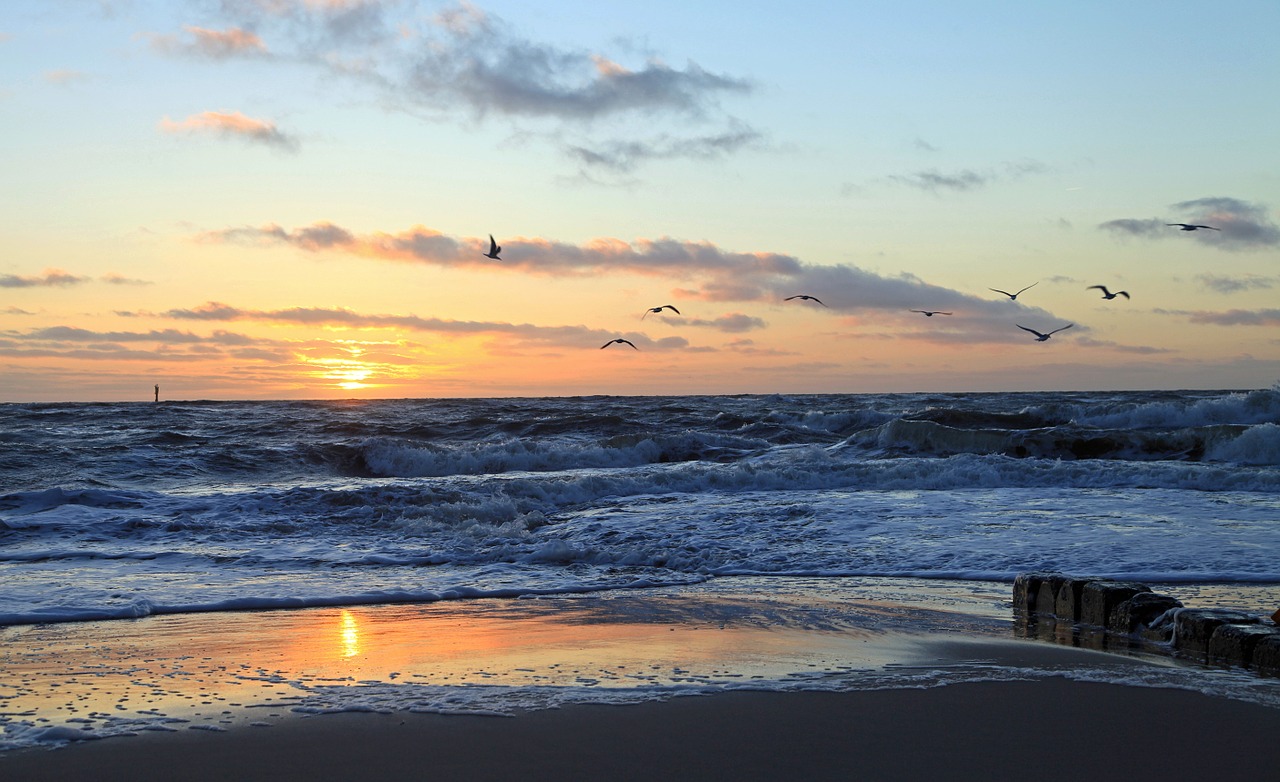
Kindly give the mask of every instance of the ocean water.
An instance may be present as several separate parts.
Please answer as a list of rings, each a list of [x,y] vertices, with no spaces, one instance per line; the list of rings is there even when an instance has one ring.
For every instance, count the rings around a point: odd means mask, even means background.
[[[252,608],[339,606],[542,595],[599,594],[748,577],[767,591],[770,577],[1011,581],[1018,572],[1043,568],[1167,584],[1280,585],[1280,388],[1242,392],[1033,393],[239,402],[0,405],[0,626],[119,619]]]

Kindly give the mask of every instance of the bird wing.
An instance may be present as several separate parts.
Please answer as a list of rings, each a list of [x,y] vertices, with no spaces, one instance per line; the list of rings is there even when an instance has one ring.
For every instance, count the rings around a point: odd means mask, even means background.
[[[1037,282],[1031,284],[1031,285],[1027,286],[1020,290],[1014,295],[1019,295],[1029,289],[1029,288],[1033,287],[1038,284],[1038,280]]]
[[[1067,325],[1049,332],[1049,335],[1051,335],[1067,329],[1072,328],[1074,324],[1069,324]]]
[[[618,342],[627,344],[637,350],[638,350],[634,344],[628,340],[624,339],[619,339]]]
[[[1102,291],[1104,295],[1108,294],[1109,292],[1105,286],[1101,285],[1094,285],[1086,287],[1086,290],[1091,289],[1098,289]]]
[[[1203,225],[1194,226],[1197,228],[1203,228],[1211,230],[1219,231],[1220,229],[1210,226]]]
[[[1028,328],[1018,324],[1014,324],[1019,328],[1023,330],[1034,334],[1039,337],[1043,337],[1047,335],[1045,335],[1033,329]]]
[[[681,314],[679,310],[672,305],[666,305],[664,306],[670,309],[677,314]]]
[[[1119,291],[1115,294],[1121,296],[1122,296],[1127,299],[1130,299],[1130,295],[1125,291]]]
[[[1000,293],[1004,295],[1012,297],[1014,295],[1007,292],[999,289],[989,288],[989,290]]]

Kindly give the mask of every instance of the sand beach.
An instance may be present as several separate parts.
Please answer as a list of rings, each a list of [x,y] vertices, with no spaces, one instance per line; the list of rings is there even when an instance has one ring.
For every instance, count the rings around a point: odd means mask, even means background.
[[[756,585],[655,591],[608,599],[496,600],[156,616],[138,620],[10,627],[0,631],[5,750],[0,753],[0,778],[17,780],[670,779],[1192,779],[1264,779],[1275,770],[1274,737],[1280,734],[1280,682],[1143,655],[1115,654],[1014,637],[1003,585],[925,584],[887,580],[820,594],[811,580],[779,580],[767,600]]]

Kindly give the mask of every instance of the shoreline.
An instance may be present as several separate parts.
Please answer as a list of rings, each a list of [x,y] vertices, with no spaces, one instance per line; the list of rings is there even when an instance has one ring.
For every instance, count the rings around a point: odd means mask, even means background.
[[[1182,768],[1207,768],[1222,779],[1258,760],[1275,768],[1258,736],[1280,736],[1280,681],[1138,653],[1118,654],[1017,637],[1006,584],[894,580],[769,579],[768,590],[752,579],[596,596],[155,616],[137,620],[0,627],[0,779],[283,779],[467,777],[471,779],[621,777],[736,778],[934,778],[996,777],[1079,778],[1081,768],[1132,767],[1164,751]],[[1151,763],[1152,773],[1168,774],[1167,762]]]

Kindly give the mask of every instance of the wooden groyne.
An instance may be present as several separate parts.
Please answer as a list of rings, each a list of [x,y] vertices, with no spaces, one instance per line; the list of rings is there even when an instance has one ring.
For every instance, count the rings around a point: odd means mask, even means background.
[[[1073,577],[1057,572],[1034,572],[1017,575],[1013,589],[1015,626],[1020,635],[1110,651],[1143,651],[1167,654],[1207,664],[1247,668],[1264,675],[1280,676],[1280,629],[1275,618],[1240,610],[1213,608],[1188,608],[1172,596],[1157,594],[1147,585],[1135,582]]]

